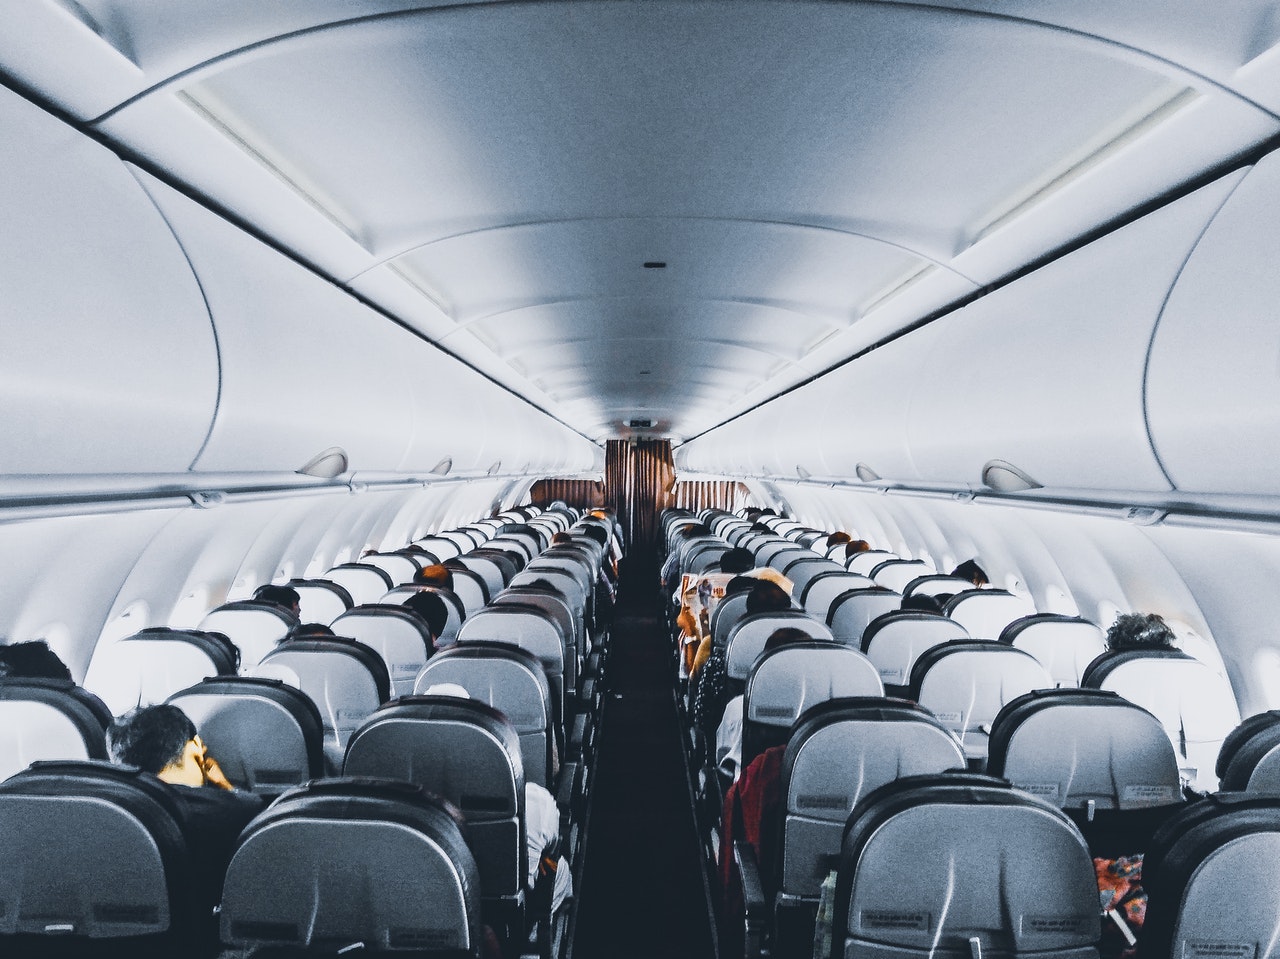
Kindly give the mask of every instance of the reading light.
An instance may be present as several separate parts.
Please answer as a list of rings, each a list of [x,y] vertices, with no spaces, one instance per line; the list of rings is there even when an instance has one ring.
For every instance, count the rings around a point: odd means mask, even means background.
[[[331,480],[349,469],[349,461],[348,454],[340,447],[335,446],[320,452],[295,472],[304,475]]]
[[[1019,492],[1043,488],[1042,484],[1017,467],[1005,461],[994,459],[983,466],[981,478],[984,485],[999,492]]]
[[[434,475],[445,476],[452,470],[453,462],[451,456],[446,456],[439,461],[436,465],[428,471]]]
[[[869,483],[876,482],[881,480],[881,476],[864,463],[860,462],[855,465],[855,472],[859,480],[865,483]]]

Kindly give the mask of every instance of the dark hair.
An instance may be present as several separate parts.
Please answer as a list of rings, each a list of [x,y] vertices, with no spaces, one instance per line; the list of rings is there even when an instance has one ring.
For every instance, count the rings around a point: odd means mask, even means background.
[[[521,584],[521,588],[557,595],[563,595],[558,587],[552,582],[543,578],[536,578]]]
[[[609,538],[609,534],[600,526],[593,524],[588,524],[582,531],[584,535],[594,540],[602,547],[607,546]]]
[[[286,635],[285,641],[315,637],[335,636],[335,634],[331,627],[318,623],[300,623],[290,628]]]
[[[445,630],[448,620],[448,610],[443,599],[434,592],[424,590],[415,593],[401,604],[417,615],[426,623],[434,639],[439,637]]]
[[[414,576],[413,581],[417,584],[438,586],[453,590],[453,573],[449,568],[439,563],[433,563],[417,571]]]
[[[834,546],[841,544],[846,544],[852,541],[852,537],[849,533],[842,531],[837,531],[831,533],[826,539],[826,547],[829,549]]]
[[[766,640],[762,652],[766,653],[783,646],[795,643],[812,641],[814,638],[803,630],[795,627],[786,627],[775,630]]]
[[[1129,613],[1119,615],[1106,633],[1106,642],[1109,650],[1141,649],[1176,649],[1176,637],[1172,630],[1158,614]]]
[[[941,614],[943,610],[942,604],[936,596],[923,593],[913,593],[902,600],[901,609],[905,610],[922,611]]]
[[[0,676],[8,676],[28,678],[44,678],[64,680],[72,680],[72,676],[67,666],[49,647],[45,640],[35,640],[26,642],[0,646]]]
[[[551,544],[556,545],[573,544],[573,538],[571,534],[566,531],[558,531],[551,537]]]
[[[154,774],[180,760],[187,742],[197,735],[196,727],[183,711],[169,703],[136,708],[114,719],[106,732],[106,745],[111,760],[118,764],[131,765]]]
[[[751,551],[741,547],[735,547],[725,552],[720,558],[720,568],[722,572],[736,574],[745,572],[754,568],[755,563],[754,556]]]
[[[845,544],[845,556],[847,558],[862,552],[870,551],[871,547],[870,543],[864,539],[856,539]]]
[[[990,583],[990,579],[986,573],[973,558],[960,564],[952,571],[951,576],[965,579],[973,582],[975,586],[981,587]]]
[[[758,578],[742,575],[737,575],[726,584],[725,589],[724,598],[737,593],[746,592],[750,591],[760,580]]]
[[[782,587],[773,582],[761,579],[757,581],[750,591],[746,604],[746,613],[751,614],[763,612],[775,612],[789,610],[791,606],[790,597]]]
[[[292,586],[268,584],[259,587],[254,591],[253,600],[272,603],[283,608],[287,611],[292,612],[300,605],[300,595]]]

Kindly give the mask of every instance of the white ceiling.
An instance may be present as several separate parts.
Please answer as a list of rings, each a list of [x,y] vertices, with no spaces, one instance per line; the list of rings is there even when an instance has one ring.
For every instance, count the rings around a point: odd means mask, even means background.
[[[314,0],[289,5],[248,0],[30,0],[0,12],[0,69],[14,84],[120,145],[593,439],[627,435],[630,418],[654,419],[654,432],[680,439],[699,434],[1280,131],[1280,0],[1128,0],[957,0],[945,3],[652,0],[452,4],[386,0]]]

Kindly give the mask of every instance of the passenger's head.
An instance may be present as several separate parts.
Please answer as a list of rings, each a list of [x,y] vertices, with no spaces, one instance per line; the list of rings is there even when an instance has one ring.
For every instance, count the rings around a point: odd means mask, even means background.
[[[813,641],[813,637],[803,630],[793,627],[786,627],[775,630],[766,640],[763,649],[765,653],[790,644]]]
[[[901,609],[905,610],[918,611],[941,614],[944,609],[936,596],[922,593],[914,593],[904,598],[901,604]]]
[[[848,558],[860,553],[870,551],[871,547],[870,543],[864,539],[855,539],[845,544],[845,557]]]
[[[52,651],[44,639],[0,646],[0,676],[72,680],[71,673],[63,661]]]
[[[252,596],[254,600],[271,603],[276,605],[296,616],[300,615],[300,596],[296,589],[291,586],[267,584],[257,588]]]
[[[572,535],[566,531],[558,531],[551,537],[551,545],[570,545],[574,542]]]
[[[424,590],[415,593],[403,602],[403,606],[417,615],[429,627],[433,640],[439,638],[445,630],[448,620],[448,610],[443,599],[436,593]]]
[[[443,564],[435,563],[422,568],[415,573],[413,580],[414,584],[436,586],[453,590],[453,572]]]
[[[319,637],[331,637],[335,635],[333,629],[327,625],[319,623],[301,623],[290,628],[285,637],[286,641]]]
[[[735,547],[724,553],[720,558],[720,568],[722,572],[730,574],[740,574],[752,569],[755,565],[754,556],[749,550],[741,547]]]
[[[846,544],[852,541],[852,537],[849,533],[842,531],[837,531],[830,534],[826,540],[826,547],[829,549],[837,545]]]
[[[113,720],[106,732],[106,743],[109,756],[114,763],[135,766],[170,783],[194,786],[205,785],[205,749],[191,720],[176,706],[162,704],[137,708]]]
[[[751,614],[766,612],[776,612],[789,610],[791,606],[790,598],[785,590],[775,583],[765,580],[757,580],[748,595],[746,603],[746,613]]]
[[[760,580],[754,577],[741,575],[737,575],[726,584],[724,596],[726,598],[737,593],[749,592]]]
[[[598,543],[602,547],[607,546],[609,536],[605,529],[597,525],[592,524],[585,527],[582,531],[584,535]]]
[[[1158,614],[1129,613],[1119,615],[1107,632],[1106,641],[1108,649],[1114,651],[1133,649],[1176,649],[1176,637],[1172,630]]]
[[[973,583],[975,587],[983,587],[989,584],[990,580],[985,571],[979,566],[975,560],[971,559],[960,564],[952,571],[951,576],[968,580]]]

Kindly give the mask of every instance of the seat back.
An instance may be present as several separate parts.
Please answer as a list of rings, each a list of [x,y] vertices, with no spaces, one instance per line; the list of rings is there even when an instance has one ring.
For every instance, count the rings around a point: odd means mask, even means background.
[[[338,635],[349,636],[375,651],[381,656],[389,675],[392,697],[411,694],[415,679],[433,651],[433,642],[429,629],[419,616],[402,606],[374,604],[354,608],[335,619],[331,626]]]
[[[740,592],[723,598],[713,610],[709,621],[715,648],[723,649],[727,646],[729,634],[734,626],[746,615],[747,592]]]
[[[846,572],[840,568],[835,570],[820,572],[810,579],[802,589],[796,589],[802,605],[812,616],[827,623],[831,606],[835,599],[849,590],[873,587],[875,585],[870,578]]]
[[[824,574],[844,574],[843,567],[821,557],[810,555],[792,560],[787,565],[783,572],[793,583],[793,597],[803,600],[807,586],[817,577]]]
[[[523,605],[538,608],[554,621],[563,635],[571,638],[570,646],[577,651],[578,657],[583,658],[587,653],[587,631],[585,625],[573,612],[565,598],[560,594],[545,591],[524,586],[514,586],[505,590],[494,599],[493,605]]]
[[[1083,618],[1045,613],[1023,617],[1012,622],[998,635],[1000,641],[1030,653],[1046,668],[1059,687],[1078,687],[1085,671],[1091,662],[1107,650],[1103,631],[1095,624]]]
[[[354,605],[359,605],[376,602],[390,589],[395,585],[390,575],[378,567],[370,564],[360,563],[348,563],[333,567],[325,572],[324,578],[346,589]]]
[[[877,616],[862,633],[862,650],[876,667],[881,679],[888,686],[905,687],[909,684],[912,668],[922,652],[947,642],[970,638],[962,626],[944,616],[913,610],[894,610]]]
[[[1080,833],[1060,810],[997,779],[975,775],[948,774],[901,778],[872,792],[853,810],[843,838],[835,898],[833,956],[871,955],[885,959],[992,955],[1044,959],[1094,959],[1100,931],[1098,897],[1093,862]]]
[[[897,554],[890,551],[873,549],[857,553],[849,557],[845,563],[845,567],[847,571],[870,577],[874,569],[885,561],[902,559]]]
[[[1200,661],[1175,650],[1123,650],[1105,654],[1091,664],[1082,680],[1084,686],[1114,691],[1151,712],[1161,722],[1178,756],[1184,779],[1199,791],[1206,792],[1217,789],[1216,760],[1223,741],[1240,720],[1238,705],[1228,680]]]
[[[36,761],[70,759],[107,759],[104,734],[113,717],[110,710],[97,696],[69,681],[39,678],[0,677],[0,780],[5,779]]]
[[[1280,792],[1280,710],[1272,710],[1246,718],[1225,738],[1216,763],[1216,772],[1220,779],[1220,788],[1225,791]]]
[[[951,596],[973,589],[972,581],[944,574],[928,574],[918,576],[905,585],[902,590],[904,598],[912,595]]]
[[[461,550],[458,544],[451,539],[445,537],[429,536],[415,541],[415,545],[421,546],[438,559],[441,563],[460,555]]]
[[[1174,753],[1160,723],[1150,713],[1115,694],[1098,690],[1058,689],[1034,691],[1012,700],[997,716],[990,736],[987,771],[1010,781],[1016,786],[1065,809],[1132,810],[1179,802],[1181,793],[1178,768]]]
[[[229,637],[240,651],[240,668],[247,669],[257,664],[299,622],[289,612],[271,603],[247,600],[226,603],[210,611],[199,624],[199,630],[217,632]]]
[[[1280,928],[1280,901],[1275,894],[1275,865],[1280,855],[1280,795],[1251,793],[1219,793],[1189,805],[1156,832],[1143,863],[1142,882],[1149,898],[1141,937],[1142,956],[1190,957],[1214,955],[1273,957],[1276,953],[1276,930]]]
[[[902,598],[900,594],[882,587],[875,586],[868,588],[858,588],[847,590],[834,599],[829,607],[827,621],[837,641],[861,651],[863,634],[868,625],[880,615],[900,608]]]
[[[408,783],[330,780],[305,785],[285,794],[243,831],[227,872],[220,915],[220,938],[225,944],[242,949],[327,947],[333,949],[360,943],[376,944],[387,951],[414,950],[413,955],[476,956],[481,934],[478,870],[455,813],[445,802]]]
[[[331,769],[339,768],[350,735],[389,697],[390,683],[385,663],[377,652],[351,638],[339,637],[310,637],[283,642],[264,658],[258,668],[284,669],[291,677],[296,676],[299,688],[310,697],[319,709],[324,731],[324,753]]]
[[[360,558],[359,563],[377,566],[389,575],[395,585],[412,582],[415,575],[424,564],[406,553],[371,553]]]
[[[840,697],[883,696],[883,687],[870,661],[855,650],[824,640],[807,643],[793,643],[762,654],[753,664],[744,689],[742,767],[746,767],[758,755],[770,746],[786,744],[794,723],[802,713],[819,703]]]
[[[453,590],[462,604],[465,618],[475,614],[485,607],[491,599],[484,577],[462,566],[449,566],[453,573]]]
[[[986,759],[990,727],[1001,709],[1019,696],[1037,689],[1052,688],[1052,680],[1037,660],[1029,654],[991,640],[950,641],[925,651],[915,660],[910,683],[911,698],[932,711],[941,723],[959,738],[968,758],[979,763]]]
[[[469,553],[458,557],[457,562],[463,565],[469,570],[481,577],[484,581],[487,594],[490,600],[505,588],[508,581],[505,577],[502,565],[490,557]]]
[[[444,602],[447,613],[446,623],[441,635],[435,639],[435,646],[448,646],[456,642],[457,634],[466,616],[466,610],[463,602],[456,591],[443,587],[424,585],[404,585],[389,590],[376,605],[400,607],[416,593],[429,592],[439,595]],[[455,578],[455,584],[459,581]]]
[[[300,622],[328,624],[354,605],[350,592],[337,583],[323,579],[292,579],[286,584],[299,594]]]
[[[236,786],[264,796],[275,796],[293,786],[324,775],[323,724],[317,705],[305,693],[278,680],[253,677],[226,676],[207,679],[168,698],[168,702],[185,712],[229,780]]]
[[[781,788],[784,804],[780,874],[776,885],[783,898],[816,899],[821,883],[836,863],[846,820],[860,799],[876,788],[902,776],[936,773],[965,765],[959,743],[928,712],[915,704],[879,697],[835,698],[806,710],[795,723],[782,761]]]
[[[744,684],[753,665],[761,653],[768,638],[777,630],[785,628],[798,628],[817,640],[833,641],[831,630],[801,610],[757,613],[745,616],[730,630],[726,647],[726,672],[729,679]]]
[[[7,955],[40,955],[69,938],[85,947],[193,933],[197,906],[191,891],[191,867],[181,826],[181,814],[168,787],[150,773],[97,761],[40,762],[0,783],[0,900],[7,906],[0,916],[0,949]]]
[[[153,627],[96,649],[86,676],[85,686],[102,698],[113,715],[119,715],[138,705],[150,705],[162,702],[171,694],[209,676],[236,673],[235,649],[222,637],[200,630],[188,630]]]
[[[526,780],[551,789],[554,778],[552,774],[554,735],[551,687],[536,656],[512,644],[492,642],[470,642],[438,653],[421,671],[415,681],[414,694],[424,694],[432,686],[445,683],[457,684],[466,690],[471,699],[486,703],[504,714],[515,729],[518,737]]]
[[[964,627],[973,638],[996,639],[1011,622],[1036,613],[1034,605],[1029,599],[998,589],[972,589],[954,596],[944,605],[944,613]]]
[[[388,778],[418,784],[456,805],[466,818],[469,842],[479,870],[482,897],[521,900],[527,874],[524,829],[524,778],[518,734],[503,714],[484,703],[447,696],[410,696],[378,709],[351,737],[343,766],[343,776]]]
[[[913,581],[923,575],[929,575],[935,572],[929,564],[920,560],[892,559],[879,563],[871,572],[871,577],[877,585],[900,593]]]
[[[538,658],[552,690],[553,716],[558,723],[566,714],[566,688],[572,688],[566,673],[564,638],[558,628],[539,609],[513,604],[491,607],[468,619],[459,634],[459,645],[474,641],[509,643],[529,652]]]

